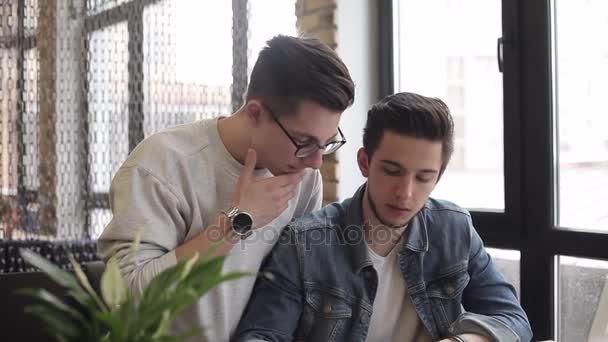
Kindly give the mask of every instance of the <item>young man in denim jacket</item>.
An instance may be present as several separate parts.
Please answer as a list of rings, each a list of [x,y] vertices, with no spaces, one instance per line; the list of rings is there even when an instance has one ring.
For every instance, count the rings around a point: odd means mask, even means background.
[[[246,310],[233,337],[233,341],[396,341],[529,341],[532,336],[528,319],[518,302],[514,289],[497,270],[473,226],[470,214],[465,210],[449,202],[428,198],[445,170],[453,150],[453,122],[447,106],[440,100],[409,93],[399,93],[385,98],[370,109],[364,134],[363,147],[358,152],[358,165],[367,182],[357,190],[352,198],[328,206],[291,224],[283,230],[280,240],[263,264],[264,277],[258,279]]]

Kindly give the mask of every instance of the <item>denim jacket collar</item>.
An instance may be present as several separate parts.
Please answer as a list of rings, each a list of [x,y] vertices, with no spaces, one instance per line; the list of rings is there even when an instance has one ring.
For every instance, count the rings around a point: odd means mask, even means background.
[[[345,237],[348,241],[347,242],[355,245],[354,252],[352,256],[353,265],[357,272],[361,271],[364,267],[373,265],[367,250],[367,245],[363,228],[363,214],[362,203],[367,186],[366,182],[357,190],[352,198],[345,201],[343,204],[346,208]],[[409,250],[416,253],[424,252],[428,251],[428,236],[426,226],[422,215],[418,213],[413,217],[405,231],[403,247],[399,254],[401,254]],[[350,203],[345,202],[350,201]]]
[[[404,233],[406,234],[403,247],[404,249],[408,249],[414,252],[424,252],[428,251],[428,235],[426,226],[423,215],[417,213],[411,220],[409,224]]]

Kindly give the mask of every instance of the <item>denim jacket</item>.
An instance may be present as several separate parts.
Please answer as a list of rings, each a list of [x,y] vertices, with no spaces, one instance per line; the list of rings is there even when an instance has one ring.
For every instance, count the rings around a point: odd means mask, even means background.
[[[258,278],[248,305],[231,341],[366,341],[378,279],[367,249],[361,223],[362,214],[361,203],[365,189],[365,184],[350,198],[341,203],[335,203],[292,223],[284,229],[277,244],[262,265],[263,276]],[[527,317],[518,302],[514,288],[499,273],[474,228],[468,211],[448,202],[429,199],[423,208],[410,222],[404,234],[398,261],[416,311],[423,324],[435,340],[462,333],[475,333],[490,337],[494,342],[531,341],[532,335]]]

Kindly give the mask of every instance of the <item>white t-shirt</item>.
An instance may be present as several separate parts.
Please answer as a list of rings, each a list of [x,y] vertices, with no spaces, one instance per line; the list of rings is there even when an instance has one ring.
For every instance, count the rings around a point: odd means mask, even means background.
[[[368,245],[368,251],[378,276],[378,286],[373,305],[373,311],[366,341],[371,342],[405,341],[420,342],[432,342],[432,337],[422,323],[416,312],[408,292],[406,284],[398,263],[398,253],[402,246],[398,243],[386,257],[378,256]]]
[[[137,146],[113,178],[110,195],[113,217],[98,241],[99,254],[106,262],[115,252],[122,271],[132,291],[137,295],[141,294],[151,279],[167,268],[176,264],[175,248],[199,234],[204,228],[213,223],[219,212],[229,208],[240,172],[243,166],[228,152],[220,138],[217,126],[218,118],[183,125],[154,134]],[[223,283],[209,292],[177,319],[174,328],[179,331],[185,331],[197,326],[204,328],[206,337],[196,341],[226,342],[234,331],[249,298],[256,278],[252,276]],[[293,217],[299,217],[321,207],[322,183],[319,171],[308,169],[299,187],[297,194],[289,203],[289,207],[278,217],[268,225],[255,230],[249,238],[234,246],[225,261],[223,272],[240,271],[257,272],[263,259],[270,251],[278,239],[280,231],[288,224]],[[128,253],[130,244],[134,239],[138,228],[143,228],[141,242],[134,262],[128,262],[125,257]],[[266,170],[255,170],[254,178],[271,177],[270,172]]]

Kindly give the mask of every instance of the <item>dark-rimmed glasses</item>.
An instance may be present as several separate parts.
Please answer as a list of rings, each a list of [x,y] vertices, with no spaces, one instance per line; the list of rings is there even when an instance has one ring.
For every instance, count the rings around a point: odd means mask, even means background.
[[[323,155],[327,155],[335,152],[347,142],[340,128],[338,128],[339,139],[329,142],[324,145],[320,145],[315,143],[300,144],[294,140],[284,127],[279,121],[275,114],[267,105],[263,105],[273,119],[290,140],[296,148],[295,156],[299,158],[305,158],[313,154],[318,150],[321,150]]]

